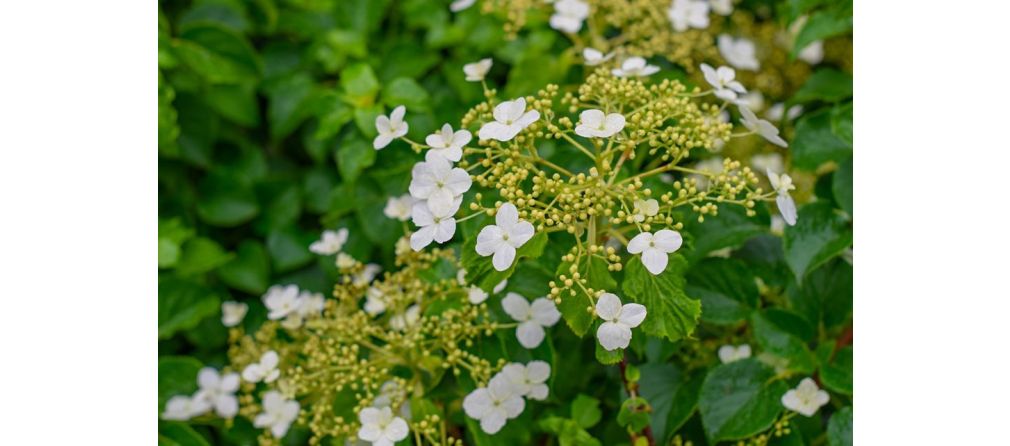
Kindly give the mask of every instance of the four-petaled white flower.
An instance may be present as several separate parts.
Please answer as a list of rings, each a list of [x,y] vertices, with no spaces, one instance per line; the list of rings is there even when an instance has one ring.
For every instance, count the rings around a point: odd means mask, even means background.
[[[263,408],[263,412],[257,415],[254,420],[254,426],[260,428],[269,428],[273,436],[278,439],[282,438],[287,432],[290,426],[297,418],[300,406],[297,401],[285,399],[277,390],[272,390],[264,393],[262,404]]]
[[[774,144],[783,147],[788,147],[787,142],[779,136],[779,130],[772,124],[768,121],[758,118],[751,110],[746,107],[739,107],[742,118],[741,122],[745,127],[761,136],[765,139]]]
[[[585,61],[585,65],[590,66],[594,66],[599,65],[611,59],[615,54],[613,51],[604,55],[601,51],[588,47],[583,50],[583,56]]]
[[[278,320],[298,311],[300,306],[304,303],[299,297],[299,288],[295,285],[288,285],[284,286],[276,285],[269,288],[267,292],[263,297],[263,302],[269,311],[268,318],[272,320]]]
[[[332,255],[338,253],[346,242],[348,238],[349,233],[346,228],[342,228],[336,231],[330,230],[325,230],[322,234],[320,240],[314,242],[310,245],[309,250],[314,253],[320,255]]]
[[[617,113],[604,114],[603,111],[596,109],[581,111],[579,121],[575,129],[575,133],[586,138],[599,137],[604,138],[609,137],[619,132],[624,128],[626,120],[622,114]]]
[[[393,415],[392,410],[388,407],[377,408],[373,407],[369,407],[362,409],[359,413],[359,419],[361,426],[357,434],[360,439],[371,443],[375,446],[392,446],[397,442],[404,439],[408,436],[409,430],[408,425],[404,419]]]
[[[450,206],[454,200],[470,189],[472,182],[470,175],[463,168],[453,168],[449,161],[441,157],[433,157],[427,161],[416,163],[412,170],[412,177],[408,189],[411,195],[420,200],[428,200],[432,211],[438,208],[443,209]],[[416,203],[413,209],[417,208]]]
[[[724,364],[751,357],[751,347],[747,344],[743,344],[738,346],[726,345],[721,346],[718,350],[718,356],[720,360]]]
[[[823,60],[824,52],[822,39],[809,44],[797,54],[797,58],[806,62],[811,65],[815,65],[819,63]]]
[[[765,112],[765,116],[772,121],[780,121],[785,117],[788,121],[792,121],[802,114],[803,110],[803,105],[793,105],[786,112],[784,104],[780,102],[773,105]]]
[[[784,407],[807,417],[812,417],[820,407],[828,403],[830,398],[827,392],[819,389],[815,381],[810,378],[804,378],[796,388],[788,390],[780,399]]]
[[[690,28],[703,29],[709,27],[709,3],[705,0],[673,0],[668,12],[668,16],[674,29],[679,32],[683,32]]]
[[[668,263],[669,258],[668,254],[677,251],[681,246],[683,242],[681,235],[676,231],[667,229],[663,229],[653,234],[649,232],[643,232],[637,235],[629,241],[627,248],[629,253],[633,254],[637,254],[641,253],[641,260],[646,269],[654,275],[658,275],[664,271]]]
[[[557,323],[561,315],[553,300],[543,297],[537,298],[531,303],[524,297],[516,293],[509,292],[502,301],[502,307],[508,315],[519,323],[516,329],[516,335],[520,344],[527,349],[533,349],[540,345],[545,336],[544,327],[550,327]]]
[[[518,363],[510,363],[503,367],[500,374],[508,378],[512,385],[515,392],[522,396],[537,400],[545,400],[550,392],[546,382],[550,375],[551,368],[549,364],[543,361],[538,360],[534,360],[525,365]]]
[[[609,352],[619,348],[626,348],[629,344],[632,337],[631,329],[641,324],[647,315],[646,307],[638,303],[622,304],[621,300],[615,295],[611,293],[602,293],[595,307],[596,314],[604,321],[598,329],[596,334],[601,346]]]
[[[659,67],[648,64],[644,58],[635,56],[636,57],[629,57],[623,61],[620,68],[615,68],[611,71],[614,76],[621,77],[642,77],[649,76],[659,71]]]
[[[775,174],[772,170],[767,170],[767,174],[772,187],[777,193],[776,202],[780,213],[787,224],[791,226],[796,224],[797,216],[797,211],[795,203],[788,191],[795,189],[790,176],[784,173],[780,175]]]
[[[191,397],[186,395],[178,395],[170,398],[166,403],[165,410],[162,414],[162,419],[171,420],[184,421],[196,416],[202,415],[211,409],[211,404],[205,399],[198,396]]]
[[[456,222],[454,215],[458,210],[462,200],[456,197],[448,206],[432,201],[415,203],[412,212],[412,222],[420,228],[410,236],[410,245],[413,250],[420,251],[434,241],[440,244],[445,243],[453,237],[456,229]]]
[[[733,10],[733,0],[709,0],[712,10],[716,13],[725,16],[727,16],[731,14]]]
[[[736,101],[739,94],[743,94],[747,92],[741,83],[735,80],[735,70],[729,67],[721,66],[716,69],[706,64],[701,64],[701,69],[706,80],[715,90],[715,95],[719,98],[728,101]]]
[[[485,79],[486,74],[488,73],[493,64],[492,58],[485,58],[476,62],[467,64],[464,65],[463,69],[465,76],[465,80],[471,82],[479,82]]]
[[[438,156],[452,162],[457,162],[462,158],[463,152],[463,148],[472,140],[472,135],[468,130],[462,129],[454,132],[450,124],[446,123],[439,131],[427,136],[425,141],[431,148],[426,154],[426,158],[434,156]]]
[[[509,141],[517,135],[524,129],[539,119],[540,113],[536,110],[526,111],[526,99],[521,97],[511,101],[505,101],[497,105],[492,112],[495,121],[483,124],[478,133],[479,140],[494,139],[500,141]]]
[[[569,33],[576,33],[581,29],[583,21],[588,17],[590,10],[589,4],[579,0],[560,0],[554,3],[555,12],[550,18],[549,22],[551,27],[557,30]]]
[[[486,434],[495,434],[504,426],[507,420],[517,417],[525,409],[525,401],[515,390],[507,377],[500,374],[494,377],[489,381],[488,386],[475,389],[464,398],[463,405],[464,411],[469,417],[479,420],[481,428]]]
[[[726,34],[718,35],[718,48],[722,56],[729,64],[738,69],[755,71],[760,68],[760,64],[756,56],[756,47],[754,42],[742,37],[736,39]]]
[[[271,350],[264,353],[261,357],[258,363],[249,364],[242,372],[242,378],[247,381],[254,383],[262,381],[266,383],[270,383],[276,380],[280,376],[280,371],[277,367],[279,362],[279,356],[275,351]]]
[[[378,134],[373,142],[373,146],[376,150],[380,150],[390,144],[394,139],[399,138],[407,134],[409,126],[403,119],[405,112],[405,106],[401,105],[394,108],[388,117],[384,115],[380,115],[376,117],[375,124]]]
[[[366,291],[366,301],[364,305],[364,311],[371,316],[375,316],[384,312],[387,307],[387,300],[384,292],[380,289],[373,286]]]
[[[420,318],[420,306],[416,304],[409,306],[402,314],[397,314],[390,319],[389,323],[392,328],[398,331],[403,331],[417,323]]]
[[[654,216],[658,214],[659,206],[658,201],[654,199],[649,199],[647,200],[637,200],[634,202],[633,217],[634,221],[639,222],[643,222],[648,217]]]
[[[388,218],[404,221],[410,220],[412,206],[418,201],[408,193],[397,197],[390,197],[384,209],[384,213]]]
[[[199,389],[194,397],[204,399],[209,405],[213,407],[218,416],[225,418],[230,418],[235,416],[238,411],[238,400],[234,393],[238,390],[240,381],[238,373],[231,373],[221,376],[216,369],[209,367],[205,367],[200,370],[197,378]]]
[[[233,327],[241,323],[248,310],[248,306],[246,303],[231,301],[226,301],[222,303],[222,324],[227,327]]]
[[[535,232],[533,225],[526,221],[520,220],[517,208],[512,203],[504,203],[498,210],[496,217],[496,224],[486,226],[478,233],[475,249],[478,254],[485,257],[493,254],[492,263],[496,271],[506,271],[512,264],[516,255],[516,250],[532,238]]]
[[[471,304],[477,305],[485,301],[489,297],[488,293],[476,285],[473,285],[468,288],[468,299]]]
[[[458,12],[469,8],[475,4],[476,0],[454,0],[450,5],[450,10],[453,12]]]

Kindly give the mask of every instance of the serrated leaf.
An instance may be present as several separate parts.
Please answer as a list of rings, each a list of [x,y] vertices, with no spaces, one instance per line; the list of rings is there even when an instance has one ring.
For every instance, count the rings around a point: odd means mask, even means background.
[[[598,362],[604,365],[613,365],[619,363],[624,356],[624,349],[619,348],[611,351],[605,350],[599,342],[594,342],[595,346],[595,356]]]
[[[828,202],[819,201],[804,206],[800,209],[796,225],[786,229],[784,236],[784,245],[785,261],[793,272],[797,282],[802,283],[807,274],[837,255],[852,244],[852,230],[845,218],[837,214]]]
[[[582,394],[578,394],[571,405],[572,419],[581,427],[587,429],[592,427],[598,423],[602,416],[602,412],[599,407],[601,402],[596,398]]]
[[[812,171],[822,164],[831,161],[839,162],[852,157],[852,145],[841,139],[832,131],[830,109],[825,109],[801,117],[797,123],[795,136],[790,147],[793,153],[793,165],[798,168]]]
[[[198,432],[191,427],[183,423],[177,422],[163,422],[159,424],[159,444],[173,444],[183,446],[210,446],[210,443]]]
[[[781,361],[786,369],[799,373],[812,373],[815,366],[814,357],[805,343],[801,339],[777,324],[770,319],[765,312],[753,314],[751,321],[754,332],[754,336],[758,343],[763,355],[772,355]]]
[[[852,434],[853,428],[853,411],[852,407],[845,407],[834,414],[829,421],[827,429],[828,446],[852,446],[853,442]]]
[[[220,304],[220,298],[217,293],[201,285],[176,278],[167,278],[160,281],[158,288],[158,329],[159,339],[166,339],[179,331],[193,328],[203,319],[218,313]]]
[[[725,248],[739,246],[752,237],[767,232],[767,228],[759,224],[757,218],[748,217],[741,207],[720,207],[718,216],[706,218],[704,222],[691,221],[686,231],[694,236],[691,250],[683,253],[690,264],[696,263],[712,252]]]
[[[592,301],[581,287],[574,286],[575,296],[566,291],[561,294],[561,303],[558,308],[570,329],[580,337],[584,336],[593,324],[593,316],[586,309],[592,306]],[[589,257],[580,262],[578,273],[587,280],[586,287],[596,290],[603,290],[613,292],[617,290],[617,284],[609,272],[606,261],[595,257]],[[563,274],[571,278],[571,263],[563,262],[558,267],[556,275]]]
[[[846,322],[852,312],[853,292],[853,267],[843,260],[838,259],[815,270],[806,278],[801,286],[792,283],[788,289],[787,294],[791,309],[802,315],[812,325],[818,325],[823,321],[825,327],[834,328]]]
[[[694,412],[697,406],[698,396],[704,376],[703,374],[696,374],[692,377],[686,376],[676,365],[665,363],[648,363],[641,366],[641,377],[639,390],[642,396],[648,400],[652,408],[650,425],[658,444],[669,444],[662,440],[671,436]]]
[[[692,267],[687,276],[688,284],[686,290],[692,296],[700,300],[702,307],[702,321],[718,324],[728,324],[737,323],[747,318],[758,303],[758,291],[752,271],[744,262],[735,259],[709,258]]]
[[[709,373],[702,386],[699,399],[699,408],[704,429],[710,443],[725,440],[743,439],[770,428],[783,409],[780,401],[781,396],[788,390],[788,386],[781,380],[771,380],[775,375],[774,370],[754,359],[744,359],[716,367]]]
[[[697,324],[701,311],[701,302],[688,297],[684,292],[685,284],[684,273],[687,266],[686,260],[681,255],[672,255],[666,269],[659,275],[653,275],[645,269],[639,256],[634,256],[626,265],[624,281],[622,287],[625,297],[646,307],[648,313],[640,328],[647,334],[664,337],[671,341],[675,341],[690,336]]]

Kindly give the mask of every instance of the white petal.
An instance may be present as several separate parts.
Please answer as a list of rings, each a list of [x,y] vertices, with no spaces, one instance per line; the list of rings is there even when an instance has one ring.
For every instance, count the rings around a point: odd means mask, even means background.
[[[642,232],[637,235],[630,240],[627,247],[629,253],[633,254],[637,254],[643,252],[647,248],[653,240],[653,235],[648,232]]]
[[[510,292],[502,300],[502,307],[505,312],[516,321],[525,321],[530,319],[531,311],[531,305],[524,297],[516,293]]]
[[[683,240],[681,235],[675,231],[667,229],[663,229],[655,233],[653,241],[656,247],[668,253],[671,253],[676,251],[682,246]]]
[[[597,329],[597,337],[602,347],[609,352],[619,348],[625,348],[629,345],[631,337],[631,330],[619,324],[609,322],[605,322]]]
[[[507,419],[507,415],[503,409],[495,409],[487,412],[484,417],[480,418],[480,426],[483,431],[488,434],[495,434],[503,427]]]
[[[463,407],[465,412],[469,417],[477,419],[482,419],[490,410],[492,406],[492,402],[489,394],[487,388],[479,388],[474,390],[466,396],[463,402]]]
[[[586,125],[590,127],[597,127],[604,121],[605,117],[604,112],[600,110],[596,109],[589,109],[591,110],[586,110],[580,113],[580,123]]]
[[[648,248],[642,252],[642,262],[648,271],[654,275],[659,275],[664,271],[668,263],[669,258],[667,253],[660,249],[654,248]]]
[[[402,123],[405,112],[405,105],[400,105],[395,107],[391,113],[389,118],[391,123],[395,125],[395,124]]]
[[[539,360],[532,360],[526,366],[526,375],[529,380],[534,383],[543,383],[550,377],[551,367],[547,362]]]
[[[638,327],[646,317],[647,313],[646,307],[643,305],[635,303],[624,304],[620,313],[619,320],[621,323],[631,328]]]
[[[513,204],[506,202],[500,206],[496,214],[496,225],[506,231],[511,232],[512,227],[518,222],[519,218],[518,210]]]
[[[492,264],[497,271],[507,271],[512,264],[516,255],[516,249],[510,245],[506,244],[503,244],[496,249],[492,258]]]
[[[791,196],[786,193],[779,193],[776,200],[780,213],[787,224],[791,226],[795,225],[797,220],[797,211],[795,203]]]
[[[452,239],[456,228],[456,223],[455,219],[448,218],[441,221],[436,225],[436,230],[433,239],[439,243],[444,243]]]
[[[395,417],[384,430],[385,437],[395,442],[405,439],[410,431],[407,424],[401,417]]]
[[[461,195],[470,189],[472,182],[470,175],[462,168],[454,168],[447,177],[445,187],[452,191],[456,195]]]
[[[535,234],[534,226],[530,223],[525,221],[521,221],[514,225],[509,232],[509,238],[508,243],[515,248],[519,248],[532,238]]]
[[[412,234],[410,238],[410,246],[415,251],[419,251],[431,244],[434,239],[437,229],[437,225],[430,225],[421,228]]]
[[[516,330],[516,334],[519,342],[522,346],[528,349],[536,348],[543,341],[545,334],[543,327],[534,321],[527,321],[519,324]]]
[[[622,306],[620,299],[615,294],[609,293],[604,293],[600,295],[595,307],[597,315],[606,321],[611,321],[616,320],[620,313]]]
[[[220,376],[217,370],[211,367],[203,367],[198,373],[197,381],[200,388],[203,389],[212,389],[216,390],[219,386],[220,382]]]
[[[393,141],[393,137],[388,134],[379,134],[373,141],[373,149],[380,150],[384,148]]]
[[[532,302],[531,309],[533,320],[542,326],[552,326],[557,323],[561,316],[553,300],[542,297],[536,299]]]
[[[513,397],[507,399],[503,404],[506,414],[510,419],[519,416],[522,412],[524,410],[525,404],[524,400],[518,395],[514,395]]]
[[[237,413],[239,408],[237,396],[231,395],[222,395],[217,398],[214,405],[216,414],[223,418],[233,418]]]
[[[549,393],[549,387],[545,384],[537,384],[532,386],[531,387],[530,391],[527,395],[529,398],[540,401],[544,400],[548,397]]]
[[[498,122],[490,122],[483,124],[478,133],[478,138],[481,140],[493,139],[501,141],[507,141],[511,139],[509,126],[507,126]]]
[[[494,254],[497,250],[505,245],[503,238],[502,240],[503,231],[498,227],[494,225],[488,225],[481,229],[478,235],[476,242],[475,249],[478,254],[482,256],[486,256]]]

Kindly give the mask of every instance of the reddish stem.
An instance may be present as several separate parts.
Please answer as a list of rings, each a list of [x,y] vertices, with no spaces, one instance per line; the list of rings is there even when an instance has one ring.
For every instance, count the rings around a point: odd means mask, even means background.
[[[630,383],[626,377],[626,369],[627,365],[626,354],[622,358],[619,364],[619,367],[623,384],[630,398],[634,398],[637,397],[637,383]],[[640,433],[646,437],[649,446],[655,446],[655,440],[651,429],[651,425],[647,425]],[[635,439],[633,434],[632,442],[633,444]]]

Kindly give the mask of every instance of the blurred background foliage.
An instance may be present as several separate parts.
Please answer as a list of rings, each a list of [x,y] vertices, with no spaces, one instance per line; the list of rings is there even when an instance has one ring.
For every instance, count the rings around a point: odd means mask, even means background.
[[[352,235],[343,249],[354,257],[392,268],[392,243],[403,233],[405,225],[382,215],[387,198],[404,193],[417,156],[399,141],[379,152],[372,149],[375,116],[405,103],[411,139],[420,140],[444,122],[457,123],[465,111],[482,98],[480,84],[465,82],[461,66],[485,57],[495,58],[489,79],[507,97],[531,94],[548,83],[571,84],[583,76],[567,38],[546,26],[546,15],[531,14],[524,30],[514,39],[506,39],[501,19],[474,9],[451,14],[446,0],[161,0],[158,19],[159,141],[159,399],[192,390],[199,365],[225,366],[228,333],[220,322],[220,302],[231,299],[251,303],[246,325],[253,328],[266,317],[259,299],[270,285],[282,283],[328,294],[337,274],[331,260],[311,254],[307,248],[323,229],[347,227]],[[797,91],[786,92],[787,105],[802,104],[806,109],[795,123],[781,122],[790,150],[782,152],[799,187],[799,223],[779,235],[771,233],[767,208],[751,219],[728,206],[702,224],[686,217],[687,294],[703,303],[702,323],[693,339],[672,343],[636,336],[630,350],[639,357],[643,396],[652,404],[651,422],[658,440],[670,439],[677,430],[697,444],[761,432],[782,412],[758,379],[740,408],[705,390],[735,376],[761,377],[770,372],[767,364],[817,377],[833,393],[827,428],[808,418],[778,444],[838,444],[851,429],[852,359],[852,153],[851,2],[788,0],[779,2],[747,1],[736,6],[761,10],[784,26],[801,15],[810,16],[798,40],[839,39],[849,42],[847,62],[818,65]],[[470,433],[477,444],[525,444],[538,432],[556,436],[562,444],[583,444],[587,430],[607,444],[628,440],[618,423],[620,380],[611,368],[581,366],[594,358],[593,347],[558,327],[551,349],[565,354],[556,364],[551,404],[527,411],[495,438]],[[162,423],[161,444],[252,444],[247,421],[233,426]],[[743,365],[719,365],[713,353],[723,343],[748,343],[767,356]],[[534,295],[550,273],[533,263],[518,270],[509,289]],[[733,155],[745,161],[750,154],[776,150],[762,142]],[[663,77],[688,77],[669,62],[656,61],[664,66]],[[302,444],[296,428],[284,443]]]

